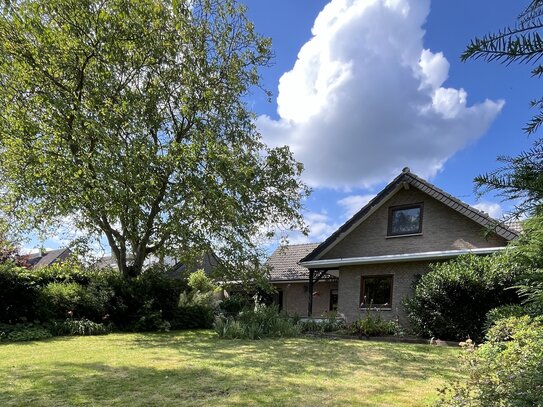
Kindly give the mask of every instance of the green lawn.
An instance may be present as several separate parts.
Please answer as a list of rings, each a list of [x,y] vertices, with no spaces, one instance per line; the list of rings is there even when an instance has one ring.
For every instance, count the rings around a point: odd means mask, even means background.
[[[456,371],[458,350],[454,348],[358,341],[303,338],[259,341],[219,340],[210,330],[161,334],[113,334],[108,336],[57,338],[40,342],[0,345],[0,406],[185,406],[245,406],[249,405],[284,406],[418,406],[431,404],[436,396],[436,388],[459,375]]]

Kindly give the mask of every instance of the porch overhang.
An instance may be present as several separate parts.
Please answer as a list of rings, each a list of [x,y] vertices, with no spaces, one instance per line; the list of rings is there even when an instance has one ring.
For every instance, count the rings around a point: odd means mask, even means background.
[[[483,255],[490,254],[504,250],[507,247],[491,247],[489,248],[461,249],[457,250],[438,251],[402,254],[377,256],[342,258],[320,260],[316,260],[301,262],[299,264],[310,269],[332,269],[344,266],[385,263],[410,262],[414,261],[443,260],[453,258],[460,255],[469,254]]]

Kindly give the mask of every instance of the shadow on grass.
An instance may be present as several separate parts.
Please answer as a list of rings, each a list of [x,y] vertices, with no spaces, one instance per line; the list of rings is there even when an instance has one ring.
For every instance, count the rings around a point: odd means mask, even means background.
[[[451,380],[457,378],[456,364],[442,363],[444,358],[451,358],[455,360],[459,350],[452,348],[434,347],[422,344],[411,344],[333,339],[305,338],[264,339],[256,341],[246,340],[222,340],[210,331],[189,331],[164,334],[144,334],[132,341],[133,346],[147,348],[161,348],[166,347],[174,349],[181,353],[203,361],[213,361],[225,367],[242,366],[263,372],[274,372],[281,375],[309,373],[316,374],[320,372],[327,374],[338,372],[364,369],[373,376],[387,378],[400,374],[405,379],[419,380],[431,376],[438,376],[446,380]]]
[[[254,341],[234,340],[220,340],[211,331],[186,331],[163,334],[120,334],[110,336],[100,342],[101,346],[121,347],[127,356],[117,360],[88,361],[84,355],[87,349],[81,349],[82,356],[77,358],[57,356],[46,364],[25,364],[9,367],[0,373],[0,406],[72,406],[76,405],[139,406],[238,406],[252,405],[273,406],[352,405],[370,406],[407,404],[382,404],[375,402],[384,394],[395,394],[410,398],[411,391],[431,378],[437,377],[449,381],[458,377],[454,368],[457,352],[451,349],[430,347],[425,345],[395,344],[375,342],[305,338]],[[48,340],[60,346],[65,338]],[[360,381],[351,378],[361,372]]]

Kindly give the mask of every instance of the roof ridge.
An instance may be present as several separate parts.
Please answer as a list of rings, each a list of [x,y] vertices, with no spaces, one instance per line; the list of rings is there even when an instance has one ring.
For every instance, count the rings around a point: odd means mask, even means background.
[[[321,253],[327,247],[339,238],[345,233],[350,231],[371,209],[375,205],[379,203],[389,195],[400,183],[405,182],[418,183],[458,205],[471,212],[480,218],[478,220],[447,203],[435,196],[433,196],[419,187],[421,191],[466,216],[482,226],[487,227],[496,222],[496,233],[509,241],[519,236],[517,232],[499,223],[499,221],[491,217],[485,213],[477,209],[426,180],[413,173],[406,167],[402,172],[391,181],[371,200],[358,211],[312,251],[301,260],[302,262],[310,260]]]
[[[480,210],[449,193],[438,187],[434,184],[428,181],[421,178],[415,174],[411,173],[406,174],[413,177],[416,180],[432,188],[437,192],[454,201],[464,206],[476,214],[482,217],[486,220],[492,222],[496,222],[497,226],[502,228],[518,236],[518,232],[506,226],[506,223],[494,218],[485,212]]]

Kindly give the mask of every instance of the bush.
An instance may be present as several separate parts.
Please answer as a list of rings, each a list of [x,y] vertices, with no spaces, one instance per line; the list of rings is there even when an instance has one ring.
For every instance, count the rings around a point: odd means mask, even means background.
[[[321,320],[303,320],[298,322],[301,328],[302,332],[324,333],[325,332],[335,332],[341,330],[345,328],[345,324],[344,320],[337,318],[335,314],[331,314],[328,318]]]
[[[73,316],[84,317],[84,310],[90,306],[90,296],[85,288],[81,284],[72,282],[66,283],[54,282],[48,284],[41,289],[38,302],[39,309],[38,313],[40,320],[45,321],[53,319],[61,319]]]
[[[68,319],[64,321],[54,321],[47,324],[46,325],[51,334],[55,336],[80,336],[103,335],[111,332],[111,326],[107,326],[101,323],[96,323],[87,319],[84,318],[80,319]]]
[[[404,302],[405,307],[412,326],[417,334],[426,337],[433,337],[449,340],[462,340],[468,337],[477,340],[482,340],[486,314],[492,309],[504,304],[518,303],[518,298],[514,290],[505,290],[514,285],[519,274],[513,266],[507,255],[484,256],[466,255],[450,261],[432,265],[429,273],[421,277],[415,288],[414,296]]]
[[[251,299],[246,296],[240,295],[233,295],[225,299],[224,298],[220,304],[220,311],[227,315],[233,316],[237,315],[244,310],[248,309],[252,304]]]
[[[227,339],[249,339],[253,340],[267,338],[289,337],[298,336],[301,332],[301,326],[295,323],[285,314],[279,312],[277,306],[269,306],[261,305],[252,310],[241,312],[237,318],[231,317],[217,317],[214,328],[220,338]]]
[[[1,324],[0,327],[0,341],[11,342],[18,342],[40,340],[50,338],[53,336],[46,328],[38,324],[30,323],[21,323],[13,325]]]
[[[399,328],[398,324],[394,321],[389,321],[383,320],[378,312],[374,314],[367,313],[366,316],[352,323],[349,330],[352,334],[359,335],[360,337],[385,336],[397,334]]]
[[[485,330],[487,331],[497,322],[502,319],[513,317],[520,317],[529,314],[528,310],[524,307],[520,305],[504,305],[499,307],[492,309],[487,313],[486,317],[485,326]]]
[[[107,275],[105,285],[109,287],[114,293],[107,305],[106,309],[109,320],[114,323],[116,327],[122,330],[133,331],[143,330],[148,331],[165,329],[164,322],[173,320],[177,314],[179,297],[181,293],[187,286],[184,282],[169,278],[162,270],[148,270],[141,275],[131,279],[125,279],[117,273],[111,273]]]
[[[467,351],[463,356],[464,369],[468,379],[463,383],[456,383],[443,389],[438,406],[447,407],[469,406],[474,407],[501,406],[516,406],[520,407],[543,406],[543,317],[532,318],[528,316],[504,318],[500,320],[487,332],[485,343],[476,348],[470,340],[466,345]]]
[[[69,311],[79,316],[98,321],[105,315],[107,305],[113,295],[112,290],[107,284],[103,284],[104,277],[101,272],[94,270],[88,270],[71,262],[30,270],[18,267],[10,263],[0,264],[0,321],[11,324],[23,321],[62,319],[66,318]]]
[[[180,306],[176,311],[171,321],[171,325],[172,329],[208,329],[213,327],[214,319],[215,318],[214,311],[209,307],[197,305],[191,306]]]
[[[30,321],[36,319],[36,302],[39,292],[39,287],[36,282],[36,280],[27,270],[16,265],[10,262],[0,264],[0,322],[9,323],[16,323],[22,321]]]
[[[211,292],[215,291],[217,287],[209,277],[205,274],[204,270],[200,269],[190,274],[187,280],[189,286],[193,291],[197,291],[203,293]]]

